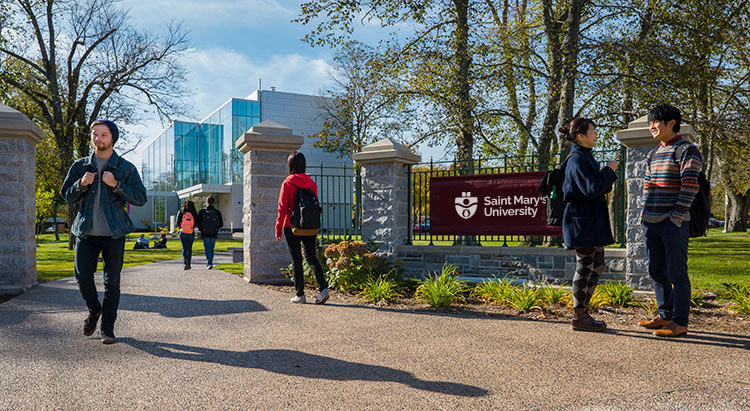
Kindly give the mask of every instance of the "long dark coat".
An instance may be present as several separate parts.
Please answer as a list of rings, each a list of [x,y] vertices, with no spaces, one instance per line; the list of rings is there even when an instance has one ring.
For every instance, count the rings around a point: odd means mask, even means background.
[[[565,245],[570,248],[598,246],[604,246],[614,243],[610,225],[607,203],[605,195],[611,191],[613,184],[617,177],[616,173],[609,167],[600,168],[599,164],[594,158],[590,149],[574,144],[565,171],[565,180],[563,184],[563,193],[566,203],[564,211],[562,226]]]

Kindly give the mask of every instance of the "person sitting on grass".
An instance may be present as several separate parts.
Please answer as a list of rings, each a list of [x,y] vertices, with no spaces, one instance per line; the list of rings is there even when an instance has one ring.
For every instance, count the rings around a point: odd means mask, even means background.
[[[161,233],[160,235],[160,239],[158,241],[154,242],[153,248],[156,249],[166,249],[167,238],[165,233]]]
[[[141,234],[134,245],[133,249],[148,249],[149,247],[149,243],[147,239],[145,238],[144,234]]]

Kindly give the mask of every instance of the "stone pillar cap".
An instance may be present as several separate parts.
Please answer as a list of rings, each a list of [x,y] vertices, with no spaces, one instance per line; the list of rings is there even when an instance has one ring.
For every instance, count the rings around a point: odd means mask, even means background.
[[[654,139],[649,131],[648,116],[643,116],[629,123],[627,129],[620,130],[616,132],[616,137],[622,145],[627,147],[646,146],[655,146],[659,141]],[[691,125],[683,123],[680,126],[679,136],[692,143],[696,142],[696,134],[694,129]]]
[[[42,130],[37,126],[22,113],[4,104],[0,103],[0,137],[11,138],[18,138],[23,139],[35,145],[41,142],[44,137]]]
[[[298,136],[292,134],[292,129],[271,120],[266,120],[252,127],[239,138],[237,139],[235,144],[237,149],[244,154],[252,150],[279,151],[291,152],[300,148],[304,142],[304,137]]]
[[[352,159],[361,165],[376,164],[415,164],[421,162],[421,156],[415,153],[408,147],[400,143],[394,141],[389,138],[385,138],[367,146],[360,152],[353,154]]]

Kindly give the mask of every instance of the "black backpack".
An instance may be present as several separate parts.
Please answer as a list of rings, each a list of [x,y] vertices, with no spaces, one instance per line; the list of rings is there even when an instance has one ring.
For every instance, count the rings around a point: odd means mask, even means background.
[[[541,181],[538,187],[538,192],[547,197],[547,225],[552,226],[561,226],[562,223],[565,205],[563,198],[562,186],[565,179],[565,171],[568,161],[576,152],[571,152],[562,163],[560,167],[547,171]]]
[[[298,187],[297,191],[294,197],[294,202],[290,221],[292,233],[298,236],[309,236],[317,234],[320,230],[322,209],[319,204],[318,197],[311,189]]]
[[[695,196],[689,210],[690,216],[689,227],[690,225],[690,238],[703,236],[707,235],[708,224],[710,216],[711,197],[710,190],[711,192],[710,184],[705,173],[702,170],[698,175],[699,190]],[[678,164],[684,153],[692,144],[690,143],[682,143],[674,151],[673,161]],[[654,149],[649,156],[649,164],[651,163],[655,154],[657,149]]]
[[[218,213],[212,209],[206,208],[204,214],[202,221],[201,232],[202,235],[211,236],[217,235],[220,228],[219,219]]]

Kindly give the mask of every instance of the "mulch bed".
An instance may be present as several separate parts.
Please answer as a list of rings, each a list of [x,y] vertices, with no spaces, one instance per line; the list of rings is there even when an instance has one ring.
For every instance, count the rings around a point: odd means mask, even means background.
[[[572,314],[566,307],[556,307],[553,311],[541,312],[537,310],[525,313],[520,312],[512,308],[479,302],[472,302],[454,305],[450,308],[434,308],[413,298],[402,298],[387,304],[374,305],[363,300],[354,294],[330,290],[330,303],[337,304],[350,305],[375,308],[386,308],[390,310],[408,312],[433,312],[468,317],[507,317],[522,318],[532,321],[550,321],[569,322],[572,318]],[[690,324],[691,329],[704,330],[733,334],[750,335],[750,315],[737,315],[728,308],[729,304],[710,296],[706,298],[702,307],[691,309]],[[640,320],[651,318],[643,308],[634,305],[630,305],[625,307],[617,308],[606,306],[601,307],[592,315],[597,319],[602,320],[611,325],[636,325]],[[276,290],[291,297],[294,293],[294,287],[290,285],[261,285],[264,287]],[[307,287],[306,294],[310,300],[314,299],[318,289]],[[640,302],[646,302],[645,298],[639,296],[635,298]]]

